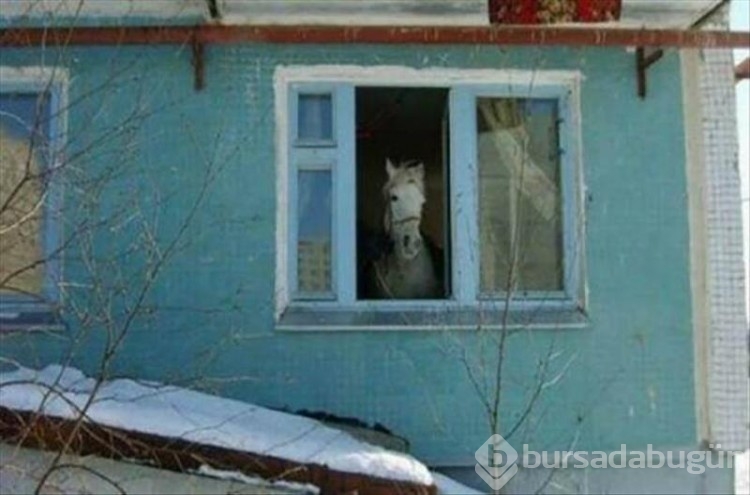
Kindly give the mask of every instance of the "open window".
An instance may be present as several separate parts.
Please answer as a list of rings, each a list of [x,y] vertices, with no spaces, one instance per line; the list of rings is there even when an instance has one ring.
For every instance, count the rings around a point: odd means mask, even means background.
[[[449,188],[449,134],[448,89],[442,88],[385,87],[356,87],[355,92],[356,138],[357,283],[357,300],[386,299],[447,299],[450,295],[450,222],[447,208]],[[414,244],[411,259],[406,251]]]
[[[577,75],[556,73],[551,77],[525,75],[511,82],[503,71],[426,71],[385,69],[348,67],[320,68],[283,69],[277,72],[277,110],[285,152],[279,166],[279,255],[277,270],[277,314],[282,328],[391,328],[476,327],[477,315],[512,309],[513,314],[538,309],[560,324],[560,312],[576,312],[585,304],[581,281],[583,233],[580,218],[580,158],[578,148]]]

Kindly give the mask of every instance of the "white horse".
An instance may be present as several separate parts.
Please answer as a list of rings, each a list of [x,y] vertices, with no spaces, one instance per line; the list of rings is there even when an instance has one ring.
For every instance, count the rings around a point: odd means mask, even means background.
[[[434,250],[429,247],[420,230],[423,206],[426,202],[424,180],[424,165],[420,162],[406,162],[396,166],[387,158],[386,165],[388,180],[383,188],[383,192],[386,203],[384,222],[385,232],[392,242],[392,248],[383,256],[374,262],[374,275],[377,297],[385,299],[410,299],[439,298],[443,297],[443,289],[436,268]]]

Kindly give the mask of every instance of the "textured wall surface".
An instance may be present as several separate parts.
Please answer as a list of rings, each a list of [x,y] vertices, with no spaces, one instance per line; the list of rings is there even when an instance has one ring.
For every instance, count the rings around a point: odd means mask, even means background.
[[[74,218],[113,218],[85,243],[86,251],[71,249],[65,261],[66,331],[50,336],[39,334],[2,337],[2,353],[32,366],[67,358],[89,373],[96,371],[109,320],[125,328],[127,308],[136,300],[147,269],[160,254],[131,248],[150,244],[141,225],[156,226],[148,232],[171,257],[144,298],[151,311],[134,319],[112,365],[113,374],[177,382],[272,407],[317,410],[382,424],[410,440],[413,453],[429,463],[472,465],[474,452],[490,434],[480,395],[469,379],[463,360],[493,376],[495,332],[328,332],[282,333],[274,331],[275,179],[273,72],[278,64],[345,64],[579,70],[584,74],[581,109],[586,200],[586,250],[589,326],[582,329],[517,332],[508,339],[502,401],[502,432],[507,433],[521,416],[527,418],[509,440],[517,446],[529,441],[531,449],[612,449],[695,444],[696,436],[683,129],[678,57],[671,53],[649,70],[649,97],[643,102],[636,97],[633,55],[621,49],[500,49],[495,47],[249,46],[206,47],[206,90],[194,92],[189,50],[166,47],[123,47],[3,51],[3,65],[63,65],[70,69],[69,150],[71,182],[66,188],[67,232],[74,232]],[[76,310],[96,305],[100,288],[118,293],[109,308],[79,325]],[[208,167],[211,185],[175,250],[167,249],[201,191]],[[536,384],[539,361],[549,361],[548,384],[528,416],[523,413]],[[87,176],[102,178],[99,194],[82,196],[73,182]],[[101,262],[94,270],[81,260],[96,252]]]
[[[750,334],[745,308],[747,294],[743,274],[742,216],[738,151],[738,140],[733,53],[728,50],[702,50],[701,55],[700,78],[705,177],[707,199],[706,218],[708,243],[707,250],[707,295],[710,306],[710,355],[708,359],[710,434],[710,440],[728,450],[747,450],[750,439],[750,419],[748,415],[748,378]],[[706,29],[726,29],[728,25],[728,8],[724,8]]]

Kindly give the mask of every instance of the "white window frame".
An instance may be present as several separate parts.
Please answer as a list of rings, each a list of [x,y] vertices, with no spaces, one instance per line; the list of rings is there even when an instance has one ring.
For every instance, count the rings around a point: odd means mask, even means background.
[[[275,313],[278,330],[413,329],[477,328],[472,314],[503,311],[508,307],[515,317],[505,324],[549,328],[585,326],[586,295],[583,257],[584,237],[580,109],[580,88],[582,77],[579,71],[543,71],[475,69],[413,68],[398,66],[315,65],[277,67],[274,77],[277,163],[276,282]],[[449,90],[451,127],[450,200],[452,256],[451,267],[452,290],[449,298],[438,300],[356,300],[356,223],[354,111],[341,111],[354,106],[354,88],[363,87],[443,87]],[[483,299],[479,297],[479,277],[478,247],[478,181],[475,146],[465,144],[476,140],[475,98],[480,96],[519,98],[558,98],[560,115],[566,122],[560,136],[562,175],[565,295],[561,297]],[[295,97],[300,92],[331,91],[334,103],[334,147],[304,150],[312,157],[318,155],[332,165],[332,271],[332,287],[338,291],[336,300],[296,300],[293,295],[296,250],[294,246],[296,191],[294,186],[297,171],[292,160],[296,114]],[[287,317],[290,310],[299,313],[290,321]],[[535,314],[535,322],[528,319],[530,311]],[[451,318],[441,318],[450,313],[455,315]],[[404,320],[396,315],[410,315]]]

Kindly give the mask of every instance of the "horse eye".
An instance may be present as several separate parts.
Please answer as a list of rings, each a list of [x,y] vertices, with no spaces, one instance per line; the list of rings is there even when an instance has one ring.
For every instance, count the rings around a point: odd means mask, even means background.
[[[395,195],[391,195],[390,199],[394,202],[398,200],[398,197]]]

